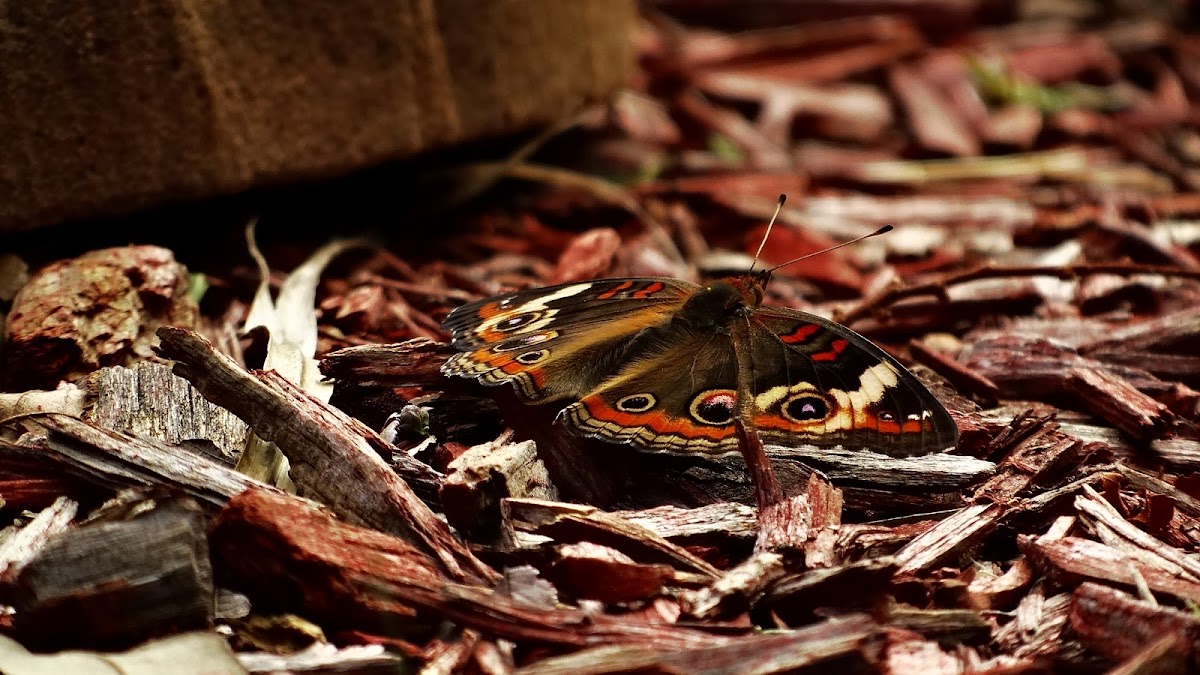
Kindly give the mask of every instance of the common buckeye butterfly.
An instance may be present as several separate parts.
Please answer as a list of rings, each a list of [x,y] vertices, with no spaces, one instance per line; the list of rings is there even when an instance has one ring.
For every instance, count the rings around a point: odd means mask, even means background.
[[[581,434],[652,451],[719,455],[738,451],[735,416],[767,443],[871,450],[898,457],[926,454],[954,447],[959,429],[937,398],[895,359],[847,327],[804,311],[761,305],[771,269],[732,277],[704,286],[669,278],[642,277],[593,280],[509,293],[466,304],[452,311],[443,323],[459,352],[442,365],[444,375],[472,378],[487,386],[511,385],[520,399],[533,404],[564,402],[556,421]],[[753,405],[739,406],[739,391],[749,392]]]

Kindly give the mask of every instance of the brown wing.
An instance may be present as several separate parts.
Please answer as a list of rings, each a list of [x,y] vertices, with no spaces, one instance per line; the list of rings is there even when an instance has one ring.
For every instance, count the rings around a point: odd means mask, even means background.
[[[452,334],[452,344],[461,351],[442,367],[443,374],[471,378],[491,387],[510,382],[523,400],[537,403],[581,398],[617,369],[624,347],[638,332],[665,323],[698,287],[679,280],[647,277],[588,281],[510,293],[467,304],[454,310],[442,324]]]
[[[738,368],[729,333],[691,331],[679,326],[671,326],[662,336],[639,351],[635,359],[623,365],[618,372],[580,400],[562,411],[558,418],[580,433],[636,446],[644,450],[718,455],[738,451],[733,422]]]
[[[764,441],[785,445],[806,444],[869,449],[895,456],[911,456],[941,451],[956,446],[959,429],[938,399],[894,358],[849,328],[809,313],[781,308],[757,308],[751,315],[754,371],[751,380],[756,399],[755,425]]]

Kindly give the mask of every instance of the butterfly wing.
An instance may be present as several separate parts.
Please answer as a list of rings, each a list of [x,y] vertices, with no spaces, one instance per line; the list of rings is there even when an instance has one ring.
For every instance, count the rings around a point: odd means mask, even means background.
[[[576,401],[561,411],[559,419],[578,432],[655,451],[720,454],[737,451],[734,419],[739,377],[731,330],[699,329],[671,320],[700,287],[673,279],[631,278],[567,284],[498,296],[459,307],[443,322],[460,352],[443,366],[444,374],[472,378],[490,386],[510,383],[527,402]],[[754,423],[764,441],[786,445],[806,444],[876,450],[894,456],[922,455],[955,446],[958,428],[939,401],[898,362],[863,337],[839,324],[797,310],[755,307],[745,314],[750,344],[752,372],[742,374],[755,398]]]
[[[641,340],[636,355],[628,361],[608,380],[560,413],[559,419],[582,434],[621,443],[629,443],[645,450],[720,455],[738,450],[733,424],[737,377],[737,362],[730,333],[694,331],[673,324],[648,340]]]
[[[870,449],[894,456],[913,456],[945,450],[958,444],[958,427],[937,398],[896,360],[862,336],[841,325],[815,315],[783,308],[756,308],[750,316],[754,373],[750,376],[756,399],[755,425],[765,442],[787,445],[806,444]]]
[[[579,398],[591,391],[618,368],[625,347],[639,332],[666,323],[698,286],[674,279],[645,277],[579,282],[516,292],[469,303],[454,310],[442,324],[452,336],[452,343],[460,352],[441,367],[444,374],[475,379],[491,387],[509,383],[523,400],[537,403]]]

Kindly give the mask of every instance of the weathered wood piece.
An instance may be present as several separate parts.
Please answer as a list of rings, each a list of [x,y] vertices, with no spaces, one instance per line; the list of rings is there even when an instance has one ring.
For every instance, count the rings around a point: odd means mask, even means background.
[[[401,386],[427,386],[444,379],[439,368],[457,351],[448,344],[420,338],[405,342],[383,345],[364,345],[342,349],[325,355],[320,361],[320,371],[326,377],[337,381],[335,387],[342,383],[364,386],[392,387]]]
[[[818,469],[836,484],[845,482],[882,488],[915,489],[925,492],[942,492],[961,488],[985,477],[995,470],[994,463],[966,456],[947,454],[932,454],[919,457],[896,458],[876,453],[844,450],[839,448],[821,449],[810,447],[787,448],[780,446],[767,446],[767,455],[772,459],[795,459]]]
[[[833,487],[827,478],[818,472],[813,472],[810,476],[807,492],[766,507],[759,514],[759,533],[755,546],[756,551],[785,551],[803,554],[807,566],[811,567],[832,564],[832,550],[827,550],[836,536],[837,529],[841,522],[842,508],[842,492]]]
[[[1084,486],[1082,495],[1076,497],[1074,504],[1082,521],[1090,526],[1102,542],[1131,554],[1140,560],[1168,572],[1177,577],[1200,583],[1200,562],[1182,551],[1159,540],[1130,523],[1107,501],[1088,486]]]
[[[1169,465],[1190,471],[1200,470],[1200,441],[1181,438],[1168,438],[1151,441],[1150,450],[1153,455]]]
[[[1081,369],[1103,372],[1124,380],[1143,393],[1154,397],[1173,395],[1172,389],[1181,385],[1163,381],[1143,369],[1098,361],[1056,342],[1019,333],[1004,333],[982,337],[970,345],[966,352],[966,365],[992,381],[1000,387],[1002,395],[1007,398],[1044,401],[1071,396],[1066,384],[1072,370]]]
[[[995,633],[994,641],[1004,649],[1019,657],[1059,657],[1064,650],[1063,635],[1068,627],[1070,600],[1069,594],[1061,593],[1047,598],[1042,588],[1038,587],[1023,598],[1016,609],[1014,620],[1005,624]]]
[[[1034,485],[1044,485],[1058,479],[1078,463],[1082,454],[1082,442],[1058,432],[1058,425],[1041,420],[1030,435],[1019,441],[1002,459],[995,474],[975,491],[974,501],[1003,503],[1013,499]]]
[[[17,459],[10,453],[5,453],[4,444],[0,442],[0,495],[5,506],[16,509],[43,509],[50,505],[62,494],[75,494],[83,491],[73,478],[58,470],[54,463],[39,462],[34,458]]]
[[[949,558],[977,544],[995,528],[1004,510],[1000,504],[979,504],[964,508],[941,521],[931,529],[913,539],[896,553],[897,565],[897,575],[909,575],[944,562]]]
[[[1086,408],[1136,439],[1146,440],[1162,436],[1174,423],[1174,416],[1166,406],[1140,391],[1123,379],[1101,370],[1090,368],[1073,368],[1068,372],[1065,384],[1067,390],[1075,394]]]
[[[961,392],[974,397],[986,406],[994,406],[998,403],[999,388],[994,382],[964,365],[916,340],[910,340],[908,346],[914,360],[928,367],[946,380]]]
[[[895,674],[918,673],[925,675],[958,675],[968,669],[964,658],[946,652],[935,642],[922,639],[917,634],[894,628],[888,631],[888,645],[886,651],[886,664],[884,672]]]
[[[557,547],[557,558],[547,571],[547,575],[557,588],[571,597],[590,599],[608,603],[621,603],[650,599],[662,593],[665,586],[673,582],[679,583],[676,572],[670,565],[638,563],[628,556],[614,549],[589,542],[581,542]]]
[[[894,603],[886,609],[888,625],[900,627],[917,633],[927,638],[955,644],[984,641],[990,635],[991,627],[978,610],[966,609],[923,609],[904,604]]]
[[[936,295],[940,297],[908,297],[901,299],[890,290],[876,296],[868,296],[841,317],[842,321],[864,335],[878,339],[896,338],[906,340],[916,335],[959,328],[977,317],[1000,314],[1025,315],[1044,302],[1044,297],[1029,278],[1011,279],[984,279],[948,286],[936,284],[936,290],[926,290],[925,296]],[[890,304],[892,314],[884,318],[870,315],[882,306]]]
[[[963,506],[960,488],[984,478],[995,468],[992,463],[956,455],[930,455],[916,458],[896,459],[877,454],[833,449],[768,447],[766,451],[785,494],[803,494],[814,468],[824,473],[842,489],[845,510],[861,513],[885,513],[938,510]],[[620,508],[652,507],[666,503],[692,507],[721,502],[754,503],[754,492],[743,461],[736,455],[719,458],[674,457],[628,451],[622,455],[622,470],[631,478],[624,484],[626,492],[616,505]],[[957,488],[942,488],[947,484],[956,484]]]
[[[1136,556],[1098,542],[1077,537],[1066,537],[1056,540],[1020,536],[1017,543],[1037,566],[1064,584],[1073,585],[1089,580],[1104,581],[1130,588],[1146,588],[1155,593],[1163,593],[1184,600],[1200,603],[1200,582],[1181,578],[1141,560]]]
[[[502,503],[508,526],[515,530],[527,532],[550,538],[559,543],[577,543],[586,541],[615,549],[638,562],[667,564],[682,571],[691,572],[715,578],[720,575],[719,571],[708,563],[675,544],[641,526],[596,508],[526,499],[507,499]]]
[[[401,343],[364,345],[346,348],[326,354],[320,361],[319,368],[324,376],[334,381],[334,390],[330,401],[339,408],[377,428],[383,425],[388,415],[400,409],[414,398],[420,397],[442,417],[451,420],[447,428],[436,431],[448,440],[456,440],[463,431],[472,431],[481,424],[494,426],[499,423],[496,404],[477,387],[460,378],[444,378],[439,369],[455,351],[449,344],[422,338],[415,338]]]
[[[290,654],[277,654],[262,652],[240,652],[236,654],[237,660],[248,673],[340,673],[351,672],[355,673],[394,672],[403,670],[408,663],[403,657],[387,652],[382,645],[358,645],[331,649],[306,650]]]
[[[0,543],[0,586],[9,585],[24,566],[32,559],[55,537],[66,530],[75,517],[79,504],[66,497],[59,497],[48,507],[36,515],[32,520],[15,532],[7,534]]]
[[[16,442],[0,439],[0,462],[36,458],[57,463],[69,473],[108,490],[142,486],[160,486],[178,490],[196,499],[207,508],[215,510],[223,506],[229,498],[245,489],[262,484],[225,466],[198,455],[150,438],[129,435],[91,425],[77,418],[55,413],[46,413],[10,420],[6,425],[8,432],[25,432]]]
[[[967,590],[970,605],[978,609],[993,609],[1010,607],[1020,595],[1034,580],[1034,571],[1032,565],[1023,557],[1018,559],[1002,574],[991,574],[985,569],[977,568]]]
[[[214,617],[213,574],[205,535],[206,520],[197,504],[189,500],[155,500],[146,504],[150,508],[125,521],[91,523],[63,533],[50,542],[19,572],[13,586],[15,627],[24,644],[46,648],[89,647],[124,648],[149,638],[183,630],[208,628]]]
[[[1149,474],[1125,463],[1117,463],[1116,468],[1120,475],[1128,479],[1133,486],[1147,490],[1153,493],[1169,497],[1177,508],[1194,517],[1200,517],[1200,500],[1155,476]]]
[[[1125,367],[1142,369],[1162,379],[1179,381],[1194,386],[1200,385],[1200,356],[1184,355],[1142,351],[1098,351],[1089,353],[1089,356],[1101,362]]]
[[[1143,650],[1165,637],[1182,650],[1190,651],[1192,668],[1197,667],[1197,656],[1200,652],[1200,620],[1194,614],[1140,600],[1122,591],[1092,582],[1086,582],[1079,585],[1071,595],[1069,618],[1071,627],[1087,646],[1115,661],[1134,658]]]
[[[362,423],[308,395],[271,370],[252,376],[193,332],[167,328],[160,331],[163,355],[176,360],[175,371],[193,383],[209,401],[218,402],[245,420],[259,437],[277,444],[291,462],[291,475],[301,494],[331,506],[339,515],[360,523],[413,538],[440,561],[455,579],[497,579],[496,572],[478,560],[413,491],[406,479],[411,478],[430,488],[438,483],[435,472],[412,459],[399,474],[386,464],[380,452],[391,454],[392,447]]]
[[[394,447],[357,420],[332,407],[316,402],[300,407],[307,412],[298,416],[295,411],[299,403],[312,399],[292,385],[266,373],[248,373],[227,357],[215,351],[209,343],[196,333],[168,327],[161,330],[160,352],[177,361],[173,370],[194,385],[207,400],[219,399],[229,410],[248,423],[260,437],[259,428],[281,435],[294,444],[317,442],[325,453],[349,452],[344,443],[360,449],[363,454],[393,459],[396,472],[414,490],[430,501],[435,501],[442,477],[426,465],[395,451]],[[295,428],[280,421],[294,418]],[[365,460],[374,468],[376,462]]]
[[[750,672],[764,674],[792,672],[808,667],[819,666],[832,672],[856,672],[867,669],[878,662],[883,644],[879,627],[866,616],[851,615],[777,635],[747,637],[731,643],[684,650],[636,645],[593,648],[565,656],[544,659],[516,671],[521,675],[584,675],[632,671],[677,672],[701,675],[735,672]]]
[[[118,367],[103,368],[89,376],[86,382],[93,401],[84,418],[102,427],[128,433],[152,437],[174,445],[192,441],[210,442],[227,463],[235,464],[249,436],[246,424],[232,413],[204,399],[196,389],[185,380],[172,373],[170,365],[145,361],[132,368]]]
[[[1085,354],[1096,352],[1125,351],[1148,351],[1160,353],[1195,354],[1200,348],[1200,309],[1189,308],[1130,324],[1108,332],[1103,336],[1080,346],[1079,351]]]
[[[640,510],[614,511],[613,515],[639,525],[674,543],[684,545],[718,544],[753,540],[758,530],[755,510],[748,505],[730,502],[720,502],[714,504],[688,509],[668,505]]]
[[[684,596],[686,613],[697,619],[707,619],[722,615],[744,611],[773,583],[783,576],[787,569],[783,556],[775,552],[761,551],[755,553],[738,565],[727,571],[709,585]]]
[[[725,644],[731,639],[696,629],[649,623],[632,618],[591,614],[572,609],[547,609],[531,606],[481,586],[450,580],[430,556],[402,538],[340,522],[312,502],[266,490],[250,490],[236,497],[219,516],[210,536],[214,558],[236,586],[258,602],[281,608],[302,608],[306,615],[331,626],[342,626],[394,635],[428,636],[439,623],[448,620],[488,635],[525,642],[575,648],[606,644],[635,644],[650,648],[679,649]]]
[[[502,439],[472,447],[451,462],[441,489],[441,500],[447,519],[457,529],[472,538],[483,539],[498,534],[501,518],[500,501],[507,498],[528,498],[555,501],[559,496],[556,488],[551,482],[545,466],[538,457],[532,441],[515,442]]]
[[[755,605],[757,609],[769,610],[788,622],[803,623],[814,619],[815,611],[823,608],[870,612],[883,605],[890,590],[890,585],[897,568],[896,560],[888,555],[835,566],[785,575],[772,582]]]

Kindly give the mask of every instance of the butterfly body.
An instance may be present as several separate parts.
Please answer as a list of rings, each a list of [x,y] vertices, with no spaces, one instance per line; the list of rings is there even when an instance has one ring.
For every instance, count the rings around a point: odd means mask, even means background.
[[[652,451],[719,455],[738,451],[734,420],[739,417],[768,443],[870,449],[897,456],[925,454],[954,446],[958,429],[937,399],[893,358],[850,329],[812,314],[762,305],[768,272],[726,278],[703,287],[667,278],[604,279],[515,292],[471,303],[454,310],[443,323],[459,352],[442,367],[445,375],[473,378],[488,386],[510,385],[524,403],[562,403],[557,421],[577,433]]]

